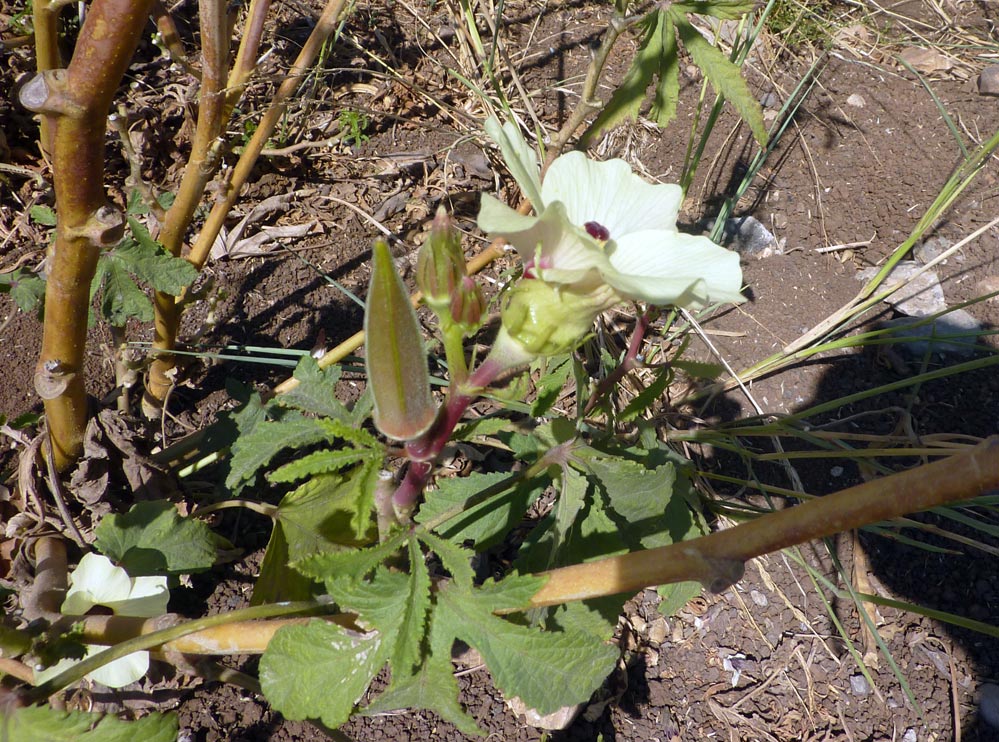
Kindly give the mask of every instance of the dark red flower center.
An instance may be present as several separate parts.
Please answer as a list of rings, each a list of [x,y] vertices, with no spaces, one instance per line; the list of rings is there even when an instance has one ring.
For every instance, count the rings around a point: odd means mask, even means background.
[[[584,224],[584,227],[588,234],[595,239],[600,241],[605,242],[610,238],[609,230],[598,222],[594,221],[589,221]]]

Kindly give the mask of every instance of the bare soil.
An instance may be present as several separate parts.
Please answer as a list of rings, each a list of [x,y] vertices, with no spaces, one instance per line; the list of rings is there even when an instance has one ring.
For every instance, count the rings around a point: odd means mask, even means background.
[[[634,597],[620,621],[620,668],[570,727],[549,733],[530,726],[509,708],[473,657],[456,665],[464,703],[493,740],[870,740],[996,740],[999,732],[978,719],[975,693],[984,682],[999,682],[999,640],[894,608],[879,607],[871,616],[898,672],[865,633],[854,603],[836,599],[812,574],[844,587],[837,566],[870,582],[867,591],[999,626],[999,554],[959,545],[944,537],[906,531],[907,535],[957,552],[943,554],[867,533],[756,560],[737,585],[718,595],[703,594],[669,619],[658,614],[654,589]],[[735,215],[755,215],[782,243],[776,254],[743,259],[752,300],[711,320],[707,336],[736,371],[786,346],[857,294],[859,270],[880,263],[910,233],[961,157],[943,110],[966,142],[981,141],[999,129],[999,100],[979,95],[975,81],[989,50],[967,40],[991,38],[993,59],[999,10],[989,2],[950,2],[953,25],[942,28],[938,4],[924,0],[894,4],[889,14],[873,4],[830,4],[844,25],[865,20],[861,31],[819,51],[792,36],[766,35],[751,60],[749,79],[771,110],[786,100],[816,59],[815,86]],[[289,136],[262,160],[241,204],[242,214],[274,194],[294,194],[288,205],[263,217],[262,225],[312,225],[309,234],[249,257],[227,257],[210,263],[204,280],[216,320],[201,340],[216,348],[228,344],[308,349],[333,346],[361,329],[361,310],[322,274],[363,297],[370,246],[383,227],[393,234],[401,266],[409,263],[429,216],[443,202],[468,232],[470,253],[485,244],[473,228],[478,194],[509,180],[470,135],[484,114],[475,96],[446,74],[459,60],[458,26],[444,4],[375,3],[356,8],[307,94],[289,116]],[[585,0],[542,4],[508,0],[502,18],[507,50],[544,126],[556,131],[576,101],[586,66],[608,16],[606,5]],[[819,415],[810,422],[842,431],[887,433],[907,424],[915,436],[995,434],[999,425],[999,377],[987,369],[862,400]],[[720,398],[690,414],[725,423],[756,413],[750,397],[767,413],[792,413],[918,372],[920,364],[854,350],[821,356]],[[178,709],[184,742],[321,740],[324,734],[307,724],[282,720],[260,697],[231,686],[185,679],[161,706]],[[145,177],[167,191],[180,177],[175,152],[185,114],[163,60],[145,48],[141,87],[126,99]],[[662,132],[643,120],[614,130],[596,149],[600,157],[622,156],[654,180],[677,180],[701,84],[696,68],[685,66],[678,122]],[[207,424],[229,402],[227,381],[268,388],[286,372],[252,364],[197,362],[170,399],[174,419],[149,435],[161,445]],[[250,556],[195,578],[170,607],[193,615],[244,606],[268,531],[264,520],[246,515],[222,520],[219,531]],[[726,112],[713,133],[682,219],[694,226],[732,192],[754,150],[747,130]],[[31,384],[41,324],[0,295],[0,412],[9,416],[41,408]],[[0,172],[0,270],[40,263],[47,237],[27,216],[27,208],[52,197],[33,180]],[[999,290],[999,229],[992,227],[939,269],[949,306]],[[35,153],[33,123],[14,101],[18,75],[31,67],[28,51],[14,49],[0,71],[0,113],[7,147],[2,160],[46,174]],[[342,730],[355,740],[466,739],[448,724],[421,712],[356,718]],[[931,234],[955,243],[999,214],[995,159]],[[824,495],[870,474],[845,461],[794,462],[807,492]],[[747,462],[711,449],[694,451],[702,468],[790,487],[787,471],[776,465],[747,471]],[[114,389],[108,332],[97,326],[90,347],[88,387],[98,400]],[[301,141],[325,138],[343,111],[363,112],[370,122],[362,142],[279,151]],[[940,104],[894,55],[933,42],[954,64],[923,77]],[[287,63],[305,32],[287,7],[271,31],[279,53],[267,62],[272,71]],[[999,540],[930,514],[926,522],[998,548]],[[986,329],[999,327],[999,299],[967,307]],[[637,39],[624,40],[610,62],[609,81],[620,80]],[[383,76],[359,49],[365,45],[399,72],[399,79]],[[209,304],[201,301],[184,320],[188,334],[202,326]],[[118,147],[111,147],[111,170],[125,172]],[[252,674],[256,660],[238,657],[235,665]],[[872,322],[892,316],[886,305],[865,319]],[[864,677],[855,651],[865,655],[871,678]],[[134,339],[149,339],[150,328],[134,327]],[[695,342],[694,355],[709,359],[709,350]],[[13,451],[0,459],[13,474]],[[741,492],[718,489],[717,497],[739,497]],[[935,356],[930,367],[955,361]]]

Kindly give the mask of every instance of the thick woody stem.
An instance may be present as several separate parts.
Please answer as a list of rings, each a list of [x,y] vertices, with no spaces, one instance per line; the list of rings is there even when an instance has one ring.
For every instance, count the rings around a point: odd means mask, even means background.
[[[62,471],[80,456],[87,413],[83,366],[91,285],[101,247],[120,238],[124,219],[106,204],[103,180],[104,172],[106,119],[114,94],[132,56],[147,17],[151,0],[94,0],[80,33],[74,55],[67,69],[42,72],[21,89],[22,105],[42,115],[52,130],[52,161],[58,220],[56,240],[50,256],[42,349],[36,374],[36,386],[42,388],[56,466]]]
[[[229,40],[225,8],[221,0],[199,0],[199,12],[201,28],[202,68],[198,118],[190,156],[175,200],[168,212],[159,239],[166,250],[175,256],[180,256],[185,234],[209,183],[217,170],[218,158],[214,153],[222,128],[226,98],[225,85]],[[168,351],[175,347],[180,318],[176,297],[162,292],[154,292],[154,349]],[[172,354],[161,354],[156,357],[150,369],[147,387],[153,412],[174,384],[170,374],[176,362]]]
[[[757,556],[907,514],[976,497],[999,486],[999,436],[993,436],[975,447],[945,459],[811,500],[782,511],[771,513],[744,524],[689,541],[541,573],[550,579],[532,599],[531,606],[544,606],[620,593],[633,593],[646,587],[695,579],[718,592],[740,579],[744,563]]]

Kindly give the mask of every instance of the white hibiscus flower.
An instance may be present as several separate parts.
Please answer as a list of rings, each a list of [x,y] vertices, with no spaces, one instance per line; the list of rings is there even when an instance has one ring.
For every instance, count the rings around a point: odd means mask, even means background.
[[[60,611],[66,615],[84,615],[94,606],[103,606],[112,610],[115,615],[138,617],[155,617],[166,613],[169,596],[166,577],[152,576],[130,578],[124,569],[115,566],[107,557],[94,553],[88,553],[81,560],[78,566],[69,576],[70,586]],[[133,683],[145,675],[149,667],[149,652],[140,651],[111,662],[88,674],[87,677],[108,687],[117,688]],[[65,659],[56,664],[35,673],[35,681],[39,684],[52,678],[81,660]],[[103,650],[104,646],[86,645],[88,656]]]
[[[498,143],[509,169],[538,214],[526,217],[484,193],[477,224],[492,237],[503,237],[519,251],[525,263],[525,279],[537,279],[547,285],[555,305],[531,309],[524,304],[527,293],[536,302],[541,292],[537,286],[518,294],[518,286],[504,308],[504,329],[534,354],[550,354],[571,346],[567,324],[587,328],[598,313],[624,300],[697,308],[720,302],[742,302],[739,256],[704,237],[680,233],[675,225],[683,195],[678,185],[645,183],[623,160],[593,161],[580,152],[570,152],[554,160],[542,183],[537,156],[512,122],[502,126],[494,118],[486,122],[486,132]],[[523,328],[509,326],[506,308],[511,305]],[[559,340],[538,342],[546,334]],[[570,295],[565,303],[559,298],[567,291]],[[547,329],[548,324],[563,325]]]

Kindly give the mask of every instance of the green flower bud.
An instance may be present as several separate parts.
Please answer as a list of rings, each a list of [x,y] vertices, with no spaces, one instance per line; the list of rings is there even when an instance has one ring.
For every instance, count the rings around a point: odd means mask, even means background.
[[[534,279],[522,279],[506,296],[501,314],[503,327],[509,337],[518,342],[525,351],[536,356],[549,356],[574,349],[590,331],[597,315],[621,300],[606,284],[586,292],[578,292]]]
[[[443,206],[438,209],[428,236],[418,253],[416,273],[416,282],[423,294],[424,302],[439,316],[449,311],[453,294],[466,274],[465,262],[460,242],[460,235]]]
[[[450,317],[460,327],[465,335],[470,335],[479,329],[482,323],[482,318],[486,308],[486,303],[480,288],[471,277],[464,276],[461,280],[452,297],[450,307]]]

